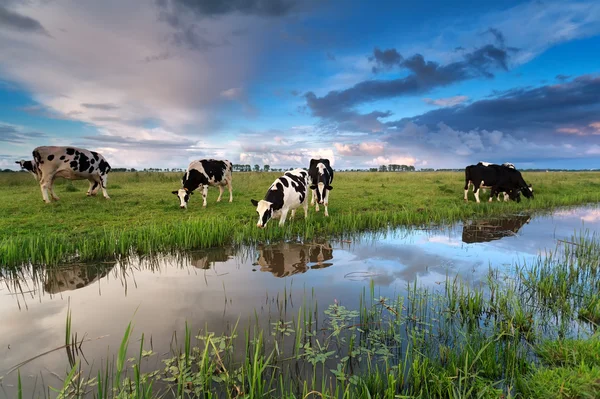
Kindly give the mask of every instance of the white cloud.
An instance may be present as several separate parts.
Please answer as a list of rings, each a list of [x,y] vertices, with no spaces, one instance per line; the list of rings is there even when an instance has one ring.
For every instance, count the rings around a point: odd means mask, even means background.
[[[468,96],[453,96],[455,97],[441,98],[437,99],[425,98],[423,100],[425,103],[442,107],[450,107],[458,105],[463,103],[468,100]]]
[[[334,145],[335,148],[340,155],[347,156],[353,156],[380,155],[384,153],[385,147],[385,143],[377,142],[364,142],[357,144],[347,144],[335,142]]]

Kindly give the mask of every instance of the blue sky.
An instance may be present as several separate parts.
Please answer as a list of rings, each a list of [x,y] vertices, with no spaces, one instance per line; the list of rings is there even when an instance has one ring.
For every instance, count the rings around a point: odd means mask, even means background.
[[[273,167],[307,166],[310,157],[328,156],[336,168],[363,168],[389,164],[410,164],[420,168],[462,167],[479,161],[510,162],[521,168],[600,168],[600,67],[597,50],[600,46],[600,3],[593,1],[512,1],[494,2],[468,1],[248,0],[170,0],[92,1],[0,0],[0,168],[13,168],[15,159],[29,158],[33,148],[40,145],[72,145],[100,151],[114,167],[186,167],[191,160],[201,158],[227,158],[234,163],[269,164]]]

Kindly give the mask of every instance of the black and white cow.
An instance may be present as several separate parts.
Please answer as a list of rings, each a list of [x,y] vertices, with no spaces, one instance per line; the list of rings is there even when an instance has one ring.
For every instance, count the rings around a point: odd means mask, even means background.
[[[43,199],[47,203],[51,202],[48,196],[48,190],[53,200],[60,200],[53,190],[53,183],[56,178],[61,177],[70,180],[88,180],[90,184],[87,194],[89,196],[95,196],[101,187],[106,200],[110,198],[106,190],[107,180],[107,174],[112,170],[110,166],[103,156],[96,152],[74,147],[50,146],[42,146],[34,149],[32,153],[33,157],[33,161],[29,161],[21,160],[16,162],[24,169],[30,172],[39,181]]]
[[[186,209],[190,197],[196,189],[202,188],[203,203],[203,207],[207,207],[207,194],[209,186],[217,186],[220,190],[217,202],[220,202],[224,190],[224,186],[228,186],[230,198],[228,202],[232,202],[232,166],[231,162],[227,160],[203,159],[193,161],[189,164],[188,168],[182,179],[182,188],[171,192],[177,195],[180,201],[180,209]]]
[[[498,193],[497,200],[500,201],[500,195],[502,194],[505,202],[509,201],[509,196],[507,192],[502,192],[502,193]],[[514,164],[506,162],[501,165],[509,168],[516,169],[514,165]],[[481,161],[476,165],[490,166],[495,164],[488,162]],[[486,188],[491,189],[491,186],[482,186],[484,187],[480,187],[481,192],[484,193],[486,192]]]
[[[283,226],[287,217],[288,212],[291,211],[291,217],[294,218],[296,209],[303,206],[306,219],[308,216],[308,189],[309,183],[308,172],[303,169],[299,168],[288,172],[274,181],[268,190],[263,200],[257,201],[253,199],[251,201],[259,215],[257,227],[264,228],[270,219],[280,219],[279,226]]]
[[[510,199],[520,202],[520,192],[527,198],[533,198],[533,190],[523,179],[520,172],[513,168],[500,165],[491,164],[488,166],[481,164],[466,166],[465,174],[464,200],[468,202],[468,189],[471,184],[473,187],[473,192],[476,200],[479,204],[479,189],[483,187],[487,187],[491,188],[491,192],[489,202],[491,202],[494,196],[502,192],[506,192]]]
[[[327,159],[311,159],[309,169],[309,176],[310,188],[312,192],[311,206],[316,204],[315,211],[319,212],[319,204],[323,204],[325,207],[325,211],[324,215],[328,217],[328,206],[329,192],[334,188],[331,186],[334,176],[334,172],[330,165],[330,161]]]

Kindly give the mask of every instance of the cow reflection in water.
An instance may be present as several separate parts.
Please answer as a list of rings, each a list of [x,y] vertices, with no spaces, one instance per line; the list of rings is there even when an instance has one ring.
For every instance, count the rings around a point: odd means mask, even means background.
[[[503,218],[484,220],[478,220],[466,222],[463,225],[462,240],[465,243],[474,243],[487,242],[500,239],[509,236],[513,236],[521,229],[523,225],[527,224],[531,219],[531,215],[519,215],[508,218]]]
[[[107,275],[109,271],[113,269],[116,263],[100,264],[77,265],[48,269],[46,271],[44,281],[44,290],[50,294],[55,294],[66,291],[76,290],[87,286],[94,282],[99,280]]]
[[[331,266],[334,263],[326,262],[333,259],[333,249],[329,243],[314,243],[310,244],[290,243],[281,243],[272,245],[258,245],[259,254],[258,263],[261,271],[271,272],[275,277],[284,277],[305,272],[309,269],[319,269]]]
[[[213,266],[218,262],[226,262],[234,256],[235,252],[234,247],[220,247],[204,251],[194,252],[190,253],[191,259],[190,263],[193,267],[206,270],[211,268]]]

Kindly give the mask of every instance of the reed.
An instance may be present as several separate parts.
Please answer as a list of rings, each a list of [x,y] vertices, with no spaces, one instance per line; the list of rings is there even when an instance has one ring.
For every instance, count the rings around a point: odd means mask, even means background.
[[[142,336],[137,356],[127,360],[128,344],[133,335],[131,322],[127,327],[116,360],[116,367],[103,366],[92,380],[83,378],[81,372],[70,371],[60,392],[73,397],[82,392],[97,392],[97,397],[258,398],[585,398],[597,397],[600,387],[600,337],[592,320],[580,317],[582,310],[588,308],[600,284],[600,275],[597,271],[600,242],[595,235],[582,233],[531,263],[517,265],[508,275],[490,269],[486,285],[472,286],[451,275],[438,289],[424,287],[415,282],[407,286],[404,294],[391,298],[378,296],[373,283],[363,291],[356,310],[336,302],[319,312],[313,296],[306,292],[298,313],[288,314],[284,298],[280,299],[279,314],[265,322],[253,317],[242,330],[237,325],[227,334],[217,335],[207,326],[196,335],[186,322],[184,338],[162,362],[162,367],[141,373],[146,344]],[[66,337],[72,336],[71,315],[67,313]]]

